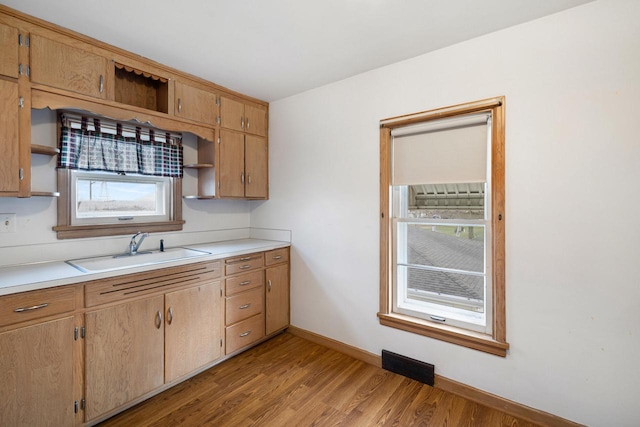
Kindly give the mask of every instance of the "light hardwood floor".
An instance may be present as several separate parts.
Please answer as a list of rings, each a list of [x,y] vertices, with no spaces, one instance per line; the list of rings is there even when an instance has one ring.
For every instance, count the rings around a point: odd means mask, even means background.
[[[104,422],[100,426],[269,426],[277,427],[298,426],[528,426],[535,425],[454,395],[379,368],[285,332],[260,345],[202,373]]]

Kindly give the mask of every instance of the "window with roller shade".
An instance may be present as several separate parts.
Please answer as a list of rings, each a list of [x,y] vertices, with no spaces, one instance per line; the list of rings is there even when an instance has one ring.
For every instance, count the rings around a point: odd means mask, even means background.
[[[381,249],[381,309],[379,315],[382,324],[394,326],[502,355],[506,354],[504,319],[504,165],[503,152],[504,140],[503,99],[499,98],[381,121],[381,199],[382,205],[381,232],[386,234]],[[459,335],[470,335],[488,342],[479,344],[461,342]]]

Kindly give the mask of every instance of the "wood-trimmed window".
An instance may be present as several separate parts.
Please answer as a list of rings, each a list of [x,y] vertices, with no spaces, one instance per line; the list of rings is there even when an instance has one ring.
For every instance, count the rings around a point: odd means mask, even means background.
[[[505,197],[504,150],[504,96],[381,120],[380,125],[381,272],[379,320],[382,324],[505,357],[509,346],[506,340],[505,303],[505,237],[504,214]]]
[[[182,156],[181,135],[162,131],[136,123],[118,122],[87,115],[70,112],[60,112],[58,126],[61,153],[58,159],[58,188],[60,195],[58,202],[58,225],[53,227],[59,239],[135,234],[139,232],[165,232],[182,230]]]

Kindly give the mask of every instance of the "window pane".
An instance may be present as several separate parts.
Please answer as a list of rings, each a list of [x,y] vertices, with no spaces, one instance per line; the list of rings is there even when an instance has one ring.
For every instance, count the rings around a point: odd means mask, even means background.
[[[411,264],[483,273],[485,268],[484,257],[485,251],[484,242],[485,226],[476,224],[472,225],[452,225],[404,223],[398,223],[399,235],[403,235],[402,228],[406,229],[406,240],[407,244],[406,257],[406,263]],[[400,264],[405,260],[399,259]]]
[[[158,191],[156,182],[120,182],[97,179],[90,179],[78,178],[77,183],[77,217],[139,216],[148,215],[164,215],[164,202],[160,200],[163,196],[162,191]]]
[[[407,186],[407,206],[409,218],[467,219],[485,219],[485,183],[453,183],[451,184],[431,184],[411,185]]]
[[[398,266],[398,275],[407,279],[407,299],[417,302],[430,302],[445,306],[477,312],[484,312],[484,306],[485,280],[483,276],[472,275],[422,269],[403,266]]]

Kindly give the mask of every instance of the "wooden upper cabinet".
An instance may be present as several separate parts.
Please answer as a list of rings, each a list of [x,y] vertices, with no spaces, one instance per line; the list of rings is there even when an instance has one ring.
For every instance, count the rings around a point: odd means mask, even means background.
[[[174,113],[176,116],[208,124],[215,125],[218,114],[218,106],[216,102],[217,95],[213,92],[194,87],[179,81],[175,81],[175,106]]]
[[[244,104],[240,102],[221,96],[220,101],[220,115],[221,119],[220,123],[221,127],[238,131],[244,131]]]
[[[70,91],[97,98],[107,99],[107,79],[108,61],[105,57],[32,33],[30,37],[30,70],[32,82],[46,85],[61,89]]]
[[[268,152],[266,139],[251,135],[245,135],[245,197],[250,198],[267,198],[268,194]]]
[[[4,24],[0,24],[0,75],[16,78],[20,77],[18,72],[19,62],[18,40],[19,34],[18,29]]]
[[[246,104],[245,107],[245,132],[261,136],[266,136],[267,132],[267,118],[266,109],[253,106]]]
[[[0,193],[17,193],[20,188],[20,156],[19,150],[20,144],[18,139],[19,133],[19,90],[17,82],[0,79],[0,118],[0,150],[2,154],[0,156]]]
[[[219,178],[219,197],[244,197],[244,184],[245,180],[244,171],[244,134],[227,131],[223,129],[220,132],[220,155],[218,160]]]
[[[267,132],[267,119],[266,108],[262,108],[247,104],[222,96],[221,95],[220,110],[220,115],[221,119],[220,123],[221,127],[253,134],[261,136],[266,136]]]

